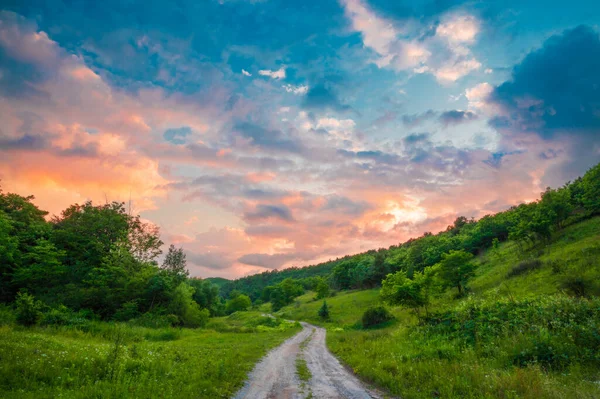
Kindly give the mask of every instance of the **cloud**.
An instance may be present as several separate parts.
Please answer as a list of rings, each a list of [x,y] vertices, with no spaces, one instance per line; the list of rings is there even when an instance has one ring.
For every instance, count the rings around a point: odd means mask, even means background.
[[[432,35],[430,26],[420,24],[413,20],[405,20],[397,24],[393,21],[387,20],[379,16],[360,0],[341,0],[346,15],[352,24],[353,29],[361,33],[363,44],[377,53],[378,57],[372,61],[380,68],[392,68],[398,71],[406,71],[416,73],[432,73],[440,83],[451,83],[480,68],[481,64],[473,55],[468,46],[473,45],[480,30],[480,24],[475,16],[464,13],[448,13],[444,14]],[[397,25],[404,26],[400,29]]]
[[[275,71],[269,70],[259,70],[259,75],[264,76],[271,77],[269,78],[280,80],[278,79],[283,79],[287,76],[286,75],[285,67],[281,67],[280,69]]]
[[[469,103],[469,107],[474,108],[480,108],[485,107],[488,97],[495,88],[487,82],[483,82],[478,84],[471,88],[465,90],[465,96]]]
[[[254,221],[259,220],[263,220],[272,218],[287,222],[295,221],[290,210],[287,206],[283,205],[258,204],[253,210],[247,211],[244,215],[244,219]]]
[[[548,39],[541,48],[528,54],[521,63],[514,67],[511,80],[504,83],[494,89],[490,96],[489,101],[501,107],[508,118],[507,123],[512,127],[534,132],[544,138],[551,138],[560,132],[569,131],[596,136],[600,125],[600,76],[597,72],[600,68],[600,39],[598,33],[591,28],[584,26],[580,26]]]
[[[285,263],[295,258],[295,254],[273,254],[255,253],[250,254],[246,254],[240,257],[238,260],[241,263],[249,265],[257,266],[270,269],[276,269],[280,267]]]
[[[285,90],[286,92],[291,93],[298,95],[303,95],[307,93],[309,89],[307,85],[300,85],[296,86],[289,84],[285,84],[287,85],[282,86]]]
[[[226,269],[232,266],[232,260],[228,257],[226,253],[220,252],[212,252],[198,253],[186,251],[187,259],[194,264],[198,266],[204,267],[209,269],[218,270]]]
[[[477,119],[479,117],[475,113],[470,111],[454,110],[449,110],[451,111],[446,111],[440,114],[439,121],[445,126],[455,125],[472,121]]]
[[[423,123],[436,117],[438,112],[432,110],[428,110],[420,114],[404,115],[402,117],[402,121],[405,126],[411,127],[415,127]]]
[[[233,131],[245,138],[250,139],[252,144],[256,146],[290,152],[299,152],[301,149],[301,145],[299,141],[285,134],[281,130],[265,128],[256,124],[247,122],[243,122],[235,125]]]
[[[163,135],[164,139],[174,144],[179,144],[177,145],[185,144],[187,135],[188,137],[192,132],[191,128],[187,126],[177,128],[171,128],[166,130]]]
[[[530,149],[536,152],[540,146],[560,146],[566,150],[560,156],[550,158],[555,163],[544,175],[543,180],[545,184],[557,185],[584,173],[590,166],[597,162],[600,151],[600,76],[600,38],[597,31],[587,26],[580,26],[551,37],[545,41],[542,47],[531,52],[513,69],[511,79],[494,88],[486,100],[486,105],[496,110],[496,115],[490,119],[489,124],[500,132],[507,143],[515,148]]]
[[[242,70],[242,74],[249,77],[253,75],[247,71],[243,69]]]
[[[336,90],[330,85],[323,83],[321,83],[310,87],[304,99],[303,107],[307,109],[316,110],[328,109],[341,112],[350,110],[350,106],[342,102],[339,98]]]

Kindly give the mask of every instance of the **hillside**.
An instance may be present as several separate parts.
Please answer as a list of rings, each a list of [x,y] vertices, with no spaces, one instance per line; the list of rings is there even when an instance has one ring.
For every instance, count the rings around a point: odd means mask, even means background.
[[[521,251],[517,242],[509,241],[479,255],[473,262],[477,267],[466,297],[456,299],[456,289],[444,289],[431,300],[428,317],[418,318],[415,312],[405,306],[391,306],[390,310],[396,319],[376,329],[364,329],[360,320],[366,309],[383,304],[378,289],[347,291],[326,299],[330,313],[330,320],[323,320],[316,314],[324,301],[314,299],[316,294],[310,291],[278,312],[280,316],[322,325],[328,328],[328,347],[361,377],[403,398],[470,398],[491,397],[545,398],[594,398],[600,396],[600,356],[600,338],[597,333],[600,327],[600,245],[600,216],[570,226],[553,236],[550,243]],[[585,286],[585,293],[576,291]]]

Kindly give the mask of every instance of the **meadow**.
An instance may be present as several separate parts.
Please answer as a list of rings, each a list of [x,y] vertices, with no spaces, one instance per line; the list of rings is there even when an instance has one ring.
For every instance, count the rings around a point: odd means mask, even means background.
[[[514,242],[509,241],[485,252],[473,260],[477,267],[466,297],[458,298],[455,289],[444,290],[432,299],[429,318],[418,318],[413,311],[402,307],[389,308],[396,320],[376,328],[362,328],[361,317],[366,309],[381,304],[378,289],[342,292],[326,299],[330,313],[329,321],[320,319],[317,313],[324,300],[315,300],[315,293],[308,293],[297,298],[295,303],[282,309],[277,315],[322,325],[328,328],[327,346],[362,379],[384,389],[392,395],[407,398],[600,398],[600,304],[598,283],[600,275],[600,218],[594,218],[565,228],[554,236],[550,242],[524,249]],[[585,295],[577,295],[578,282],[584,282]]]
[[[211,319],[212,326],[202,329],[172,328],[148,328],[127,323],[88,322],[82,326],[44,327],[25,328],[11,324],[4,308],[4,325],[0,329],[0,398],[180,398],[184,397],[205,398],[229,398],[239,389],[256,362],[268,351],[299,331],[298,325],[260,316],[258,312],[246,312],[241,316],[235,313],[227,317]]]

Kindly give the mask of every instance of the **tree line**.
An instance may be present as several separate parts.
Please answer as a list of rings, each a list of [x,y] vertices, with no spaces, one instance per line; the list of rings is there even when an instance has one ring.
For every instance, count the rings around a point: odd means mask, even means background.
[[[165,324],[193,327],[203,326],[209,317],[223,315],[232,307],[219,296],[218,287],[205,280],[190,277],[186,267],[186,257],[183,249],[171,245],[160,264],[158,260],[162,252],[163,243],[157,227],[128,212],[124,203],[114,202],[98,205],[89,202],[71,205],[58,216],[47,219],[48,213],[34,205],[34,197],[2,192],[0,188],[0,303],[15,304],[22,324],[35,324],[42,321],[51,324],[68,323],[82,318],[119,321],[138,320],[150,325]]]

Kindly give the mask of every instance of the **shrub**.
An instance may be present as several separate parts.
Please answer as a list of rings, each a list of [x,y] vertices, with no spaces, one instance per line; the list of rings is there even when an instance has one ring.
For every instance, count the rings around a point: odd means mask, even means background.
[[[74,317],[73,311],[63,305],[60,305],[56,308],[52,308],[42,316],[41,321],[41,325],[68,325]]]
[[[543,264],[541,260],[537,259],[530,259],[521,262],[512,268],[507,275],[509,278],[524,274],[537,269],[541,268]]]
[[[38,323],[42,316],[42,312],[41,311],[42,305],[40,301],[36,301],[32,295],[23,292],[19,292],[15,301],[16,305],[16,321],[20,324],[26,326],[32,326]]]
[[[570,277],[565,280],[560,286],[571,295],[578,297],[585,297],[591,285],[589,281],[583,277],[578,276],[574,277]]]
[[[319,317],[324,320],[328,320],[330,315],[329,314],[329,310],[326,301],[324,301],[322,307],[319,309],[318,314]]]
[[[383,306],[378,306],[369,308],[365,311],[362,317],[362,324],[364,328],[368,328],[379,325],[394,319],[393,315]]]
[[[123,304],[115,313],[112,318],[117,321],[127,321],[137,317],[141,314],[138,309],[138,305],[136,300],[132,300]]]

